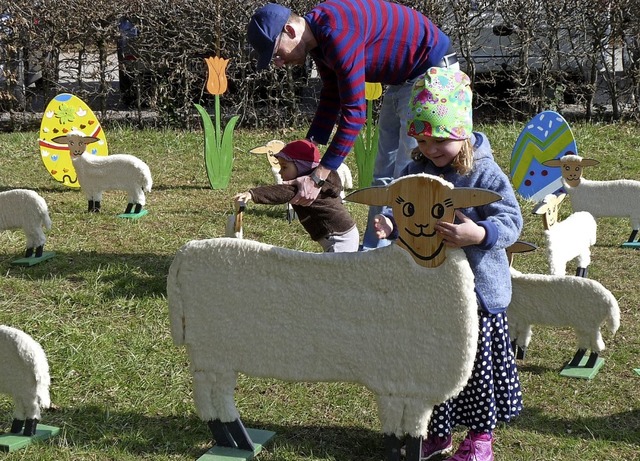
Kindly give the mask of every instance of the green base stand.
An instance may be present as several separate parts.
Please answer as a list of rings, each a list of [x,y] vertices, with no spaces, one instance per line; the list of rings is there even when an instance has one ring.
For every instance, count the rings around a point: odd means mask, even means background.
[[[23,266],[32,266],[38,264],[54,257],[56,253],[54,252],[43,252],[42,256],[38,257],[33,256],[31,257],[26,257],[15,260],[11,262],[12,265]]]
[[[593,368],[585,368],[585,365],[589,357],[586,355],[580,362],[579,366],[572,366],[567,364],[560,373],[561,376],[570,377],[572,378],[591,379],[596,375],[604,363],[604,359],[598,358]]]
[[[148,210],[144,209],[137,213],[124,213],[117,215],[117,216],[121,218],[132,219],[138,219],[148,214]]]
[[[634,372],[638,375],[640,375],[640,368],[636,368],[635,370],[634,368]]]
[[[42,441],[56,435],[60,432],[60,429],[56,427],[38,424],[35,435],[30,437],[18,434],[0,434],[0,452],[12,452],[25,447],[36,441]]]
[[[640,248],[640,241],[635,241],[633,242],[626,242],[621,245],[621,247],[626,248],[632,248],[636,249]]]
[[[269,440],[275,436],[275,432],[248,428],[246,430],[252,440],[254,447],[253,452],[234,448],[215,446],[202,455],[197,461],[225,461],[248,460],[254,457],[259,453]]]

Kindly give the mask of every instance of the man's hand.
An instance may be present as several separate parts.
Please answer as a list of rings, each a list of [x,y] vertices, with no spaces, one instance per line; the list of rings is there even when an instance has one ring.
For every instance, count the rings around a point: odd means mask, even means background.
[[[388,237],[393,232],[393,228],[392,221],[387,217],[381,214],[376,214],[373,220],[373,224],[376,235],[379,239],[383,239]]]
[[[314,202],[322,188],[316,186],[316,185],[309,175],[306,176],[302,176],[290,181],[285,181],[284,184],[295,184],[297,188],[297,193],[290,202],[293,205],[308,206]],[[315,174],[321,179],[326,180],[326,179],[332,171],[320,165],[315,170]]]

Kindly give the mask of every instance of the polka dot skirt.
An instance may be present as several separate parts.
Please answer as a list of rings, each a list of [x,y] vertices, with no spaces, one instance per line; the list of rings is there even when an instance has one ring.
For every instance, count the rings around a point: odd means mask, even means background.
[[[491,314],[479,312],[480,332],[478,339],[478,348],[471,377],[459,395],[434,408],[428,433],[442,437],[449,435],[454,427],[461,425],[476,432],[493,431],[498,422],[508,422],[522,411],[522,394],[514,356],[510,343],[508,328],[505,314]]]

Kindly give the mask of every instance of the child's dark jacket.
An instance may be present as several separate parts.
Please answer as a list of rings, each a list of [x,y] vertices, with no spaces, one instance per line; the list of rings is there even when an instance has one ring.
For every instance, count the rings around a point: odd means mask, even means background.
[[[292,205],[302,225],[314,241],[318,240],[329,235],[343,234],[351,230],[356,224],[354,220],[342,202],[340,195],[342,187],[340,177],[335,171],[331,171],[316,200],[309,206]],[[279,184],[259,187],[250,189],[253,201],[258,204],[267,204],[271,205],[288,203],[296,194],[298,188],[294,185]]]

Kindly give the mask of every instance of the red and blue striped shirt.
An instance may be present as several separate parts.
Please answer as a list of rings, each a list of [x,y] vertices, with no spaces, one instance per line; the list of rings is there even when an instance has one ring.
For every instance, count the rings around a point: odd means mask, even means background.
[[[450,39],[424,15],[411,8],[382,0],[328,0],[315,7],[304,16],[319,46],[308,52],[314,60],[323,83],[318,107],[307,137],[321,144],[326,144],[337,121],[337,131],[321,161],[322,165],[333,170],[338,168],[352,148],[356,138],[366,120],[365,82],[396,85],[417,77],[440,62],[449,49]]]

